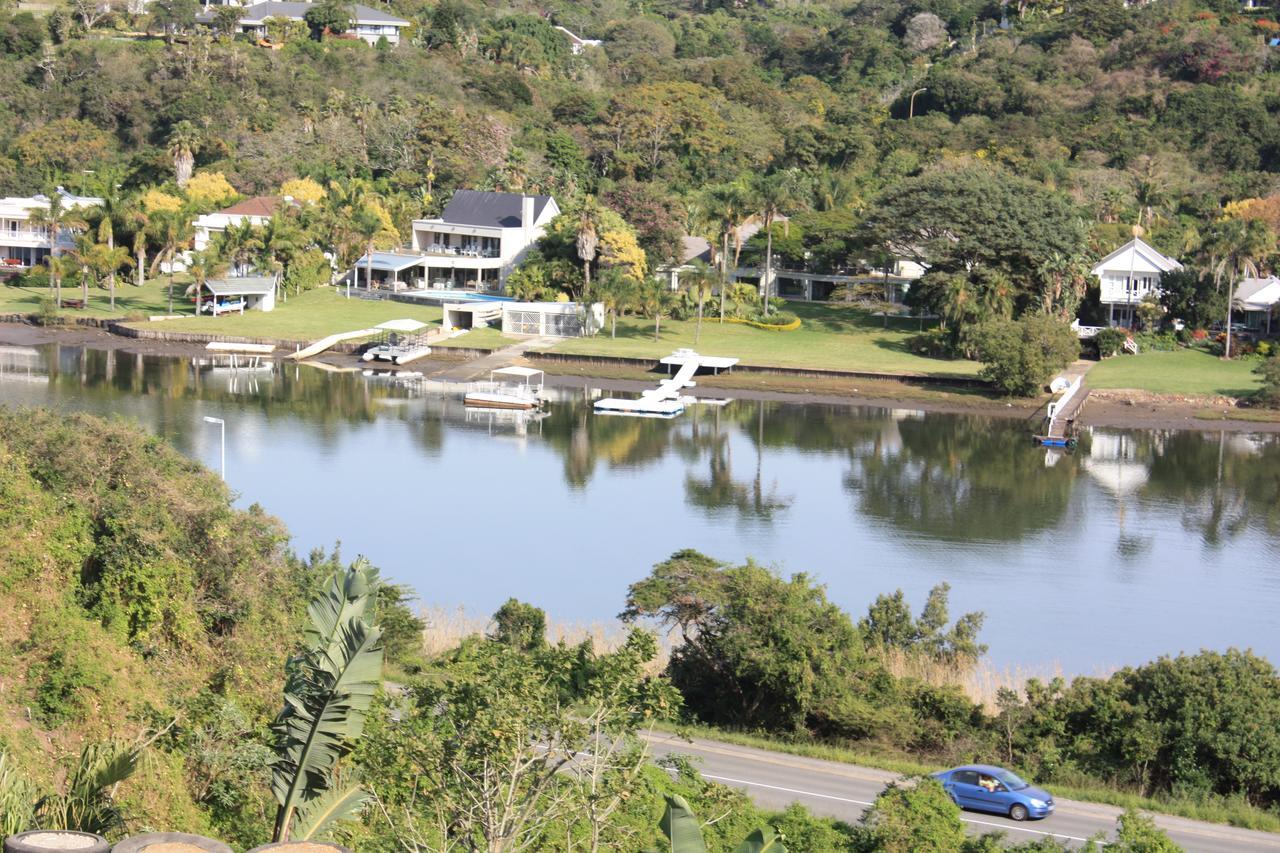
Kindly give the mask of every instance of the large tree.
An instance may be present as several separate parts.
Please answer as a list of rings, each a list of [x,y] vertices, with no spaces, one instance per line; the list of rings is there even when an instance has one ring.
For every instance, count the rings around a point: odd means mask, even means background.
[[[863,224],[868,243],[926,266],[931,274],[914,295],[923,307],[940,310],[947,285],[959,276],[978,282],[997,270],[1011,279],[1016,310],[1031,304],[1045,264],[1055,257],[1072,258],[1083,254],[1085,237],[1084,224],[1070,203],[1038,183],[983,164],[940,168],[893,185],[880,196]]]

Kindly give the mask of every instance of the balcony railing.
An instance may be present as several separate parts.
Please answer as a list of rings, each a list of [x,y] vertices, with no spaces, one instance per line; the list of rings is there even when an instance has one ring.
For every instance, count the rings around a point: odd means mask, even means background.
[[[422,254],[455,257],[486,258],[497,258],[501,256],[497,249],[486,249],[479,247],[457,246],[441,244],[436,243],[421,248]]]

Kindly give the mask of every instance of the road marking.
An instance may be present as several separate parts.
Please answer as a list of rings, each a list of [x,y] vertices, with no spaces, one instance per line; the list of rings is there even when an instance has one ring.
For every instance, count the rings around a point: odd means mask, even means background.
[[[805,796],[812,797],[871,807],[872,803],[848,798],[751,781],[730,778],[707,773],[700,773],[705,778],[720,782],[768,789]],[[1042,836],[1085,842],[1090,839],[1033,829],[1025,827],[975,819],[961,816],[961,820],[967,823],[1029,833]]]

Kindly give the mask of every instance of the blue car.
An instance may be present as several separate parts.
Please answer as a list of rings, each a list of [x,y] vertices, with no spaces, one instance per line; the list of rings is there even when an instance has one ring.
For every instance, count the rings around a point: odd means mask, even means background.
[[[1054,812],[1054,801],[1048,792],[1032,786],[1009,770],[989,765],[968,765],[932,774],[940,782],[956,804],[962,808],[1005,815],[1016,821],[1045,818]]]

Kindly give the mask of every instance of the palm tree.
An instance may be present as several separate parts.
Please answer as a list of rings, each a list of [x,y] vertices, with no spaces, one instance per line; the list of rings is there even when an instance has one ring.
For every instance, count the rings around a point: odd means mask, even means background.
[[[61,278],[64,268],[56,262],[65,238],[73,236],[88,227],[76,208],[65,206],[60,188],[44,193],[48,200],[47,205],[33,208],[29,213],[29,222],[35,229],[43,229],[49,237],[51,249],[47,264],[50,271],[50,289],[56,293],[56,305],[61,308]]]
[[[1046,314],[1057,314],[1063,321],[1072,319],[1080,302],[1085,294],[1090,273],[1088,263],[1079,255],[1065,255],[1055,251],[1039,265],[1037,272],[1041,282],[1041,309]]]
[[[693,297],[696,305],[697,318],[694,343],[696,347],[699,343],[704,311],[704,303],[714,290],[715,276],[711,267],[701,260],[696,260],[691,263],[691,271],[682,276],[682,281]]]
[[[583,302],[589,301],[590,279],[590,265],[597,255],[599,236],[599,211],[593,196],[586,196],[577,213],[575,225],[575,242],[577,255],[582,264],[583,272]]]
[[[616,326],[619,313],[633,303],[635,295],[635,281],[617,268],[607,268],[597,277],[596,288],[596,297],[601,303],[611,319],[611,338],[616,338]]]
[[[1235,286],[1238,277],[1257,277],[1260,263],[1275,250],[1275,236],[1263,221],[1229,218],[1218,221],[1210,241],[1213,253],[1218,259],[1213,268],[1215,283],[1219,288],[1224,273],[1228,279],[1224,358],[1231,359],[1232,316]]]
[[[259,228],[246,219],[239,224],[228,224],[225,230],[217,237],[215,244],[218,255],[229,264],[236,275],[244,275],[248,270],[251,260],[262,248],[262,241],[259,235]]]
[[[385,218],[372,205],[366,204],[360,207],[352,218],[350,224],[355,234],[363,241],[365,248],[366,288],[371,291],[372,260],[377,242],[398,239],[398,234],[388,224]],[[347,296],[350,297],[350,287],[348,283]]]
[[[188,293],[194,290],[196,315],[201,316],[201,302],[202,292],[210,278],[214,278],[225,273],[227,266],[227,262],[217,249],[207,249],[203,251],[193,253],[189,270],[193,278],[193,284]]]
[[[707,222],[715,227],[717,235],[722,245],[719,252],[720,272],[720,301],[719,308],[720,322],[724,323],[725,313],[725,301],[729,275],[728,270],[729,242],[731,235],[740,243],[738,237],[740,224],[746,217],[746,211],[749,206],[748,200],[740,185],[735,183],[728,183],[710,187],[702,194],[701,205]]]
[[[173,314],[173,289],[174,267],[179,250],[183,248],[192,237],[193,229],[189,220],[185,213],[180,211],[159,211],[151,216],[151,225],[161,247],[153,262],[153,273],[158,266],[168,262],[168,313]]]
[[[766,235],[765,269],[760,284],[760,291],[763,313],[766,317],[769,312],[769,301],[772,295],[773,281],[772,226],[798,199],[798,183],[795,170],[790,169],[769,175],[763,175],[755,181],[751,189]]]
[[[670,310],[672,295],[665,282],[652,278],[641,284],[638,295],[638,304],[645,313],[654,319],[655,325],[654,340],[658,341],[660,337],[660,328],[662,316]]]
[[[194,165],[194,155],[199,145],[199,135],[197,129],[190,121],[182,120],[175,124],[167,140],[167,150],[174,163],[176,183],[179,189],[183,188],[191,177]]]
[[[268,272],[275,276],[277,289],[283,280],[283,272],[298,249],[301,236],[291,220],[284,213],[275,213],[255,232],[257,247],[260,253],[259,268],[262,272]],[[287,300],[287,292],[283,295]]]

